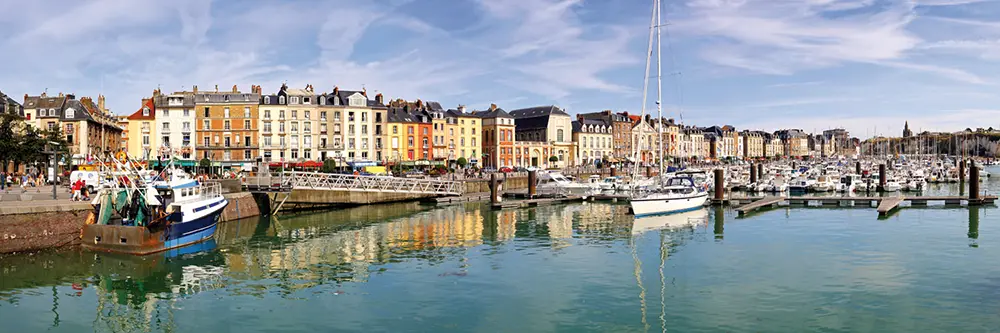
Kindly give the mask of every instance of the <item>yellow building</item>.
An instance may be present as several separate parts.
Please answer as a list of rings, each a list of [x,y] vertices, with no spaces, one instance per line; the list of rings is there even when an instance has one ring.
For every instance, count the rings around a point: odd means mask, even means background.
[[[470,113],[465,113],[465,107],[460,105],[457,110],[449,110],[447,116],[455,120],[452,125],[448,130],[448,138],[449,148],[454,150],[453,155],[454,159],[465,158],[469,165],[479,165],[480,152],[480,134],[482,131],[481,119]]]
[[[127,126],[124,131],[130,136],[128,137],[126,151],[130,157],[134,159],[147,160],[156,158],[156,147],[159,147],[158,137],[155,122],[155,108],[152,99],[143,99],[141,108],[132,114],[126,117],[127,121]]]

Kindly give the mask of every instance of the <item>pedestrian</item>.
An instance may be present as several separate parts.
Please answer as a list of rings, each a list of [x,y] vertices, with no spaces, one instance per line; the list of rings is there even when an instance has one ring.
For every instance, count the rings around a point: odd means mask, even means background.
[[[1,191],[5,190],[6,186],[6,175],[4,171],[0,170],[0,191]]]
[[[80,183],[78,180],[77,182],[73,182],[71,185],[71,201],[77,201],[80,194]]]

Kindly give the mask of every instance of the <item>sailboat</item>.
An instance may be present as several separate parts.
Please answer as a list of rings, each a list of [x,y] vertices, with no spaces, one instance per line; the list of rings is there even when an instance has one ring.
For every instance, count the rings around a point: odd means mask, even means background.
[[[701,208],[708,199],[708,192],[704,187],[696,185],[692,177],[676,176],[665,179],[662,178],[664,162],[663,145],[662,88],[662,76],[660,36],[660,11],[661,5],[659,0],[654,0],[650,27],[649,44],[647,53],[642,102],[642,109],[640,119],[644,119],[646,114],[646,102],[649,83],[650,63],[653,51],[653,37],[656,36],[657,72],[657,108],[658,136],[660,144],[659,164],[661,179],[659,188],[650,192],[631,190],[632,196],[630,203],[634,216],[639,217],[644,216],[670,214],[695,210]],[[638,165],[633,170],[632,179],[636,179],[638,174]],[[633,145],[634,149],[633,154],[637,159],[637,145]]]

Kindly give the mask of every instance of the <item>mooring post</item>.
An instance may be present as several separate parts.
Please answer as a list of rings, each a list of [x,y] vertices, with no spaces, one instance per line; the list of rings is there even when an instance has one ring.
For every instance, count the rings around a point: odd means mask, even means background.
[[[491,204],[497,204],[500,202],[499,195],[498,182],[498,178],[496,173],[491,173],[490,178],[490,198]]]
[[[617,176],[616,167],[612,166],[610,169],[610,175],[611,177],[615,177]]]
[[[969,205],[977,204],[978,206],[980,197],[979,189],[979,185],[980,179],[978,172],[978,167],[973,160],[969,160]],[[976,201],[975,203],[972,201]]]
[[[648,178],[652,177],[652,167],[648,166],[647,166],[645,170],[646,177]]]
[[[886,181],[887,183],[886,167],[886,163],[881,163],[883,164],[879,164],[879,182],[878,191],[885,191]]]
[[[533,199],[536,195],[537,191],[537,170],[532,170],[528,172],[528,196]]]
[[[964,159],[959,161],[958,171],[960,184],[964,184],[966,179],[966,175],[965,171],[966,167],[966,163]],[[963,185],[959,185],[963,187],[965,186]]]
[[[717,204],[722,204],[724,199],[724,173],[723,169],[714,169],[714,198]]]
[[[764,173],[763,164],[758,164],[757,167],[757,173],[758,179],[762,178]]]
[[[749,166],[750,176],[750,184],[756,184],[758,179],[755,166],[752,162]]]
[[[856,174],[860,176],[862,174],[861,165],[860,161],[857,161],[855,166],[855,170]]]

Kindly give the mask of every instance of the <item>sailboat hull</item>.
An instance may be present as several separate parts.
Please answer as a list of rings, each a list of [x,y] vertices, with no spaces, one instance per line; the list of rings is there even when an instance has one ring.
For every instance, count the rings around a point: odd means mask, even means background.
[[[708,197],[708,193],[704,192],[700,192],[689,196],[682,197],[653,194],[648,197],[639,199],[632,199],[630,203],[634,216],[639,217],[680,213],[695,210],[703,207]]]

